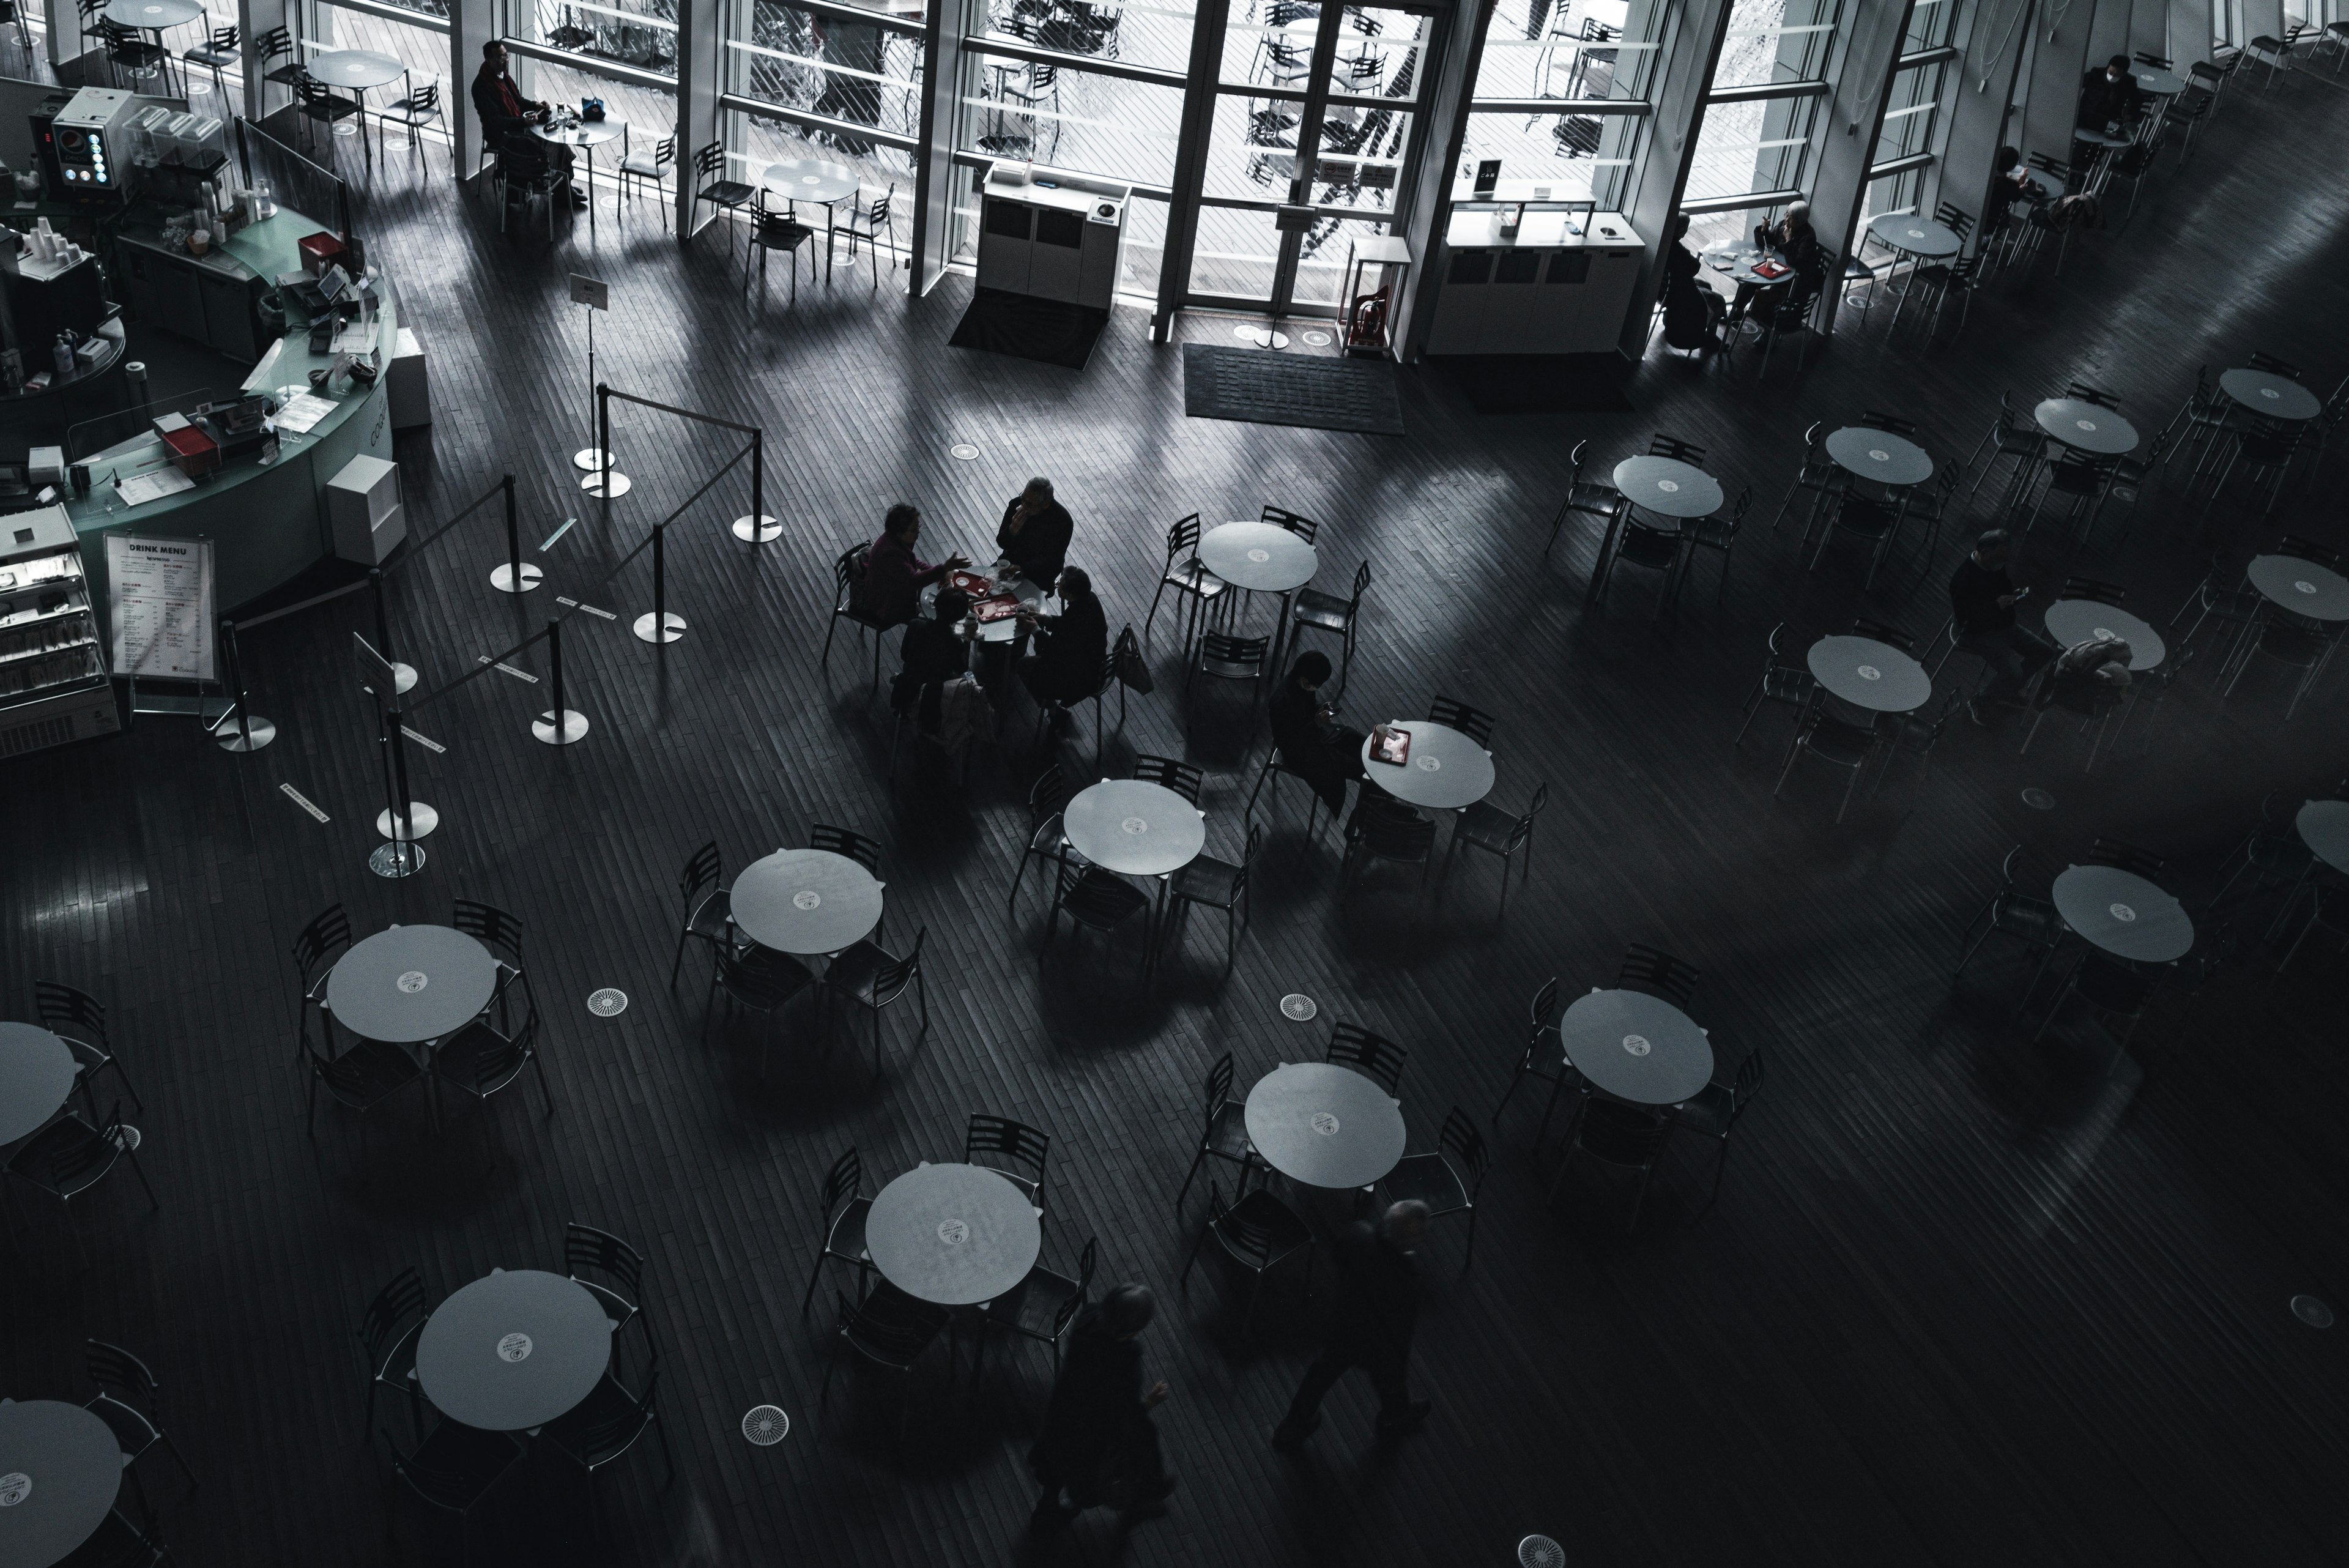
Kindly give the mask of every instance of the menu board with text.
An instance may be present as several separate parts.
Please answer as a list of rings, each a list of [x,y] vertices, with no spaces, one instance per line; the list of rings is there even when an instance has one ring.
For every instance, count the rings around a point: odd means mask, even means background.
[[[115,674],[153,679],[207,681],[215,680],[213,552],[212,541],[145,538],[118,534],[106,536]]]

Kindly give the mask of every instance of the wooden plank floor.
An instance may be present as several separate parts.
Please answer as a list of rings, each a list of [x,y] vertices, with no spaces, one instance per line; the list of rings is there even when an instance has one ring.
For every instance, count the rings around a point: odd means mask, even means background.
[[[0,765],[12,806],[0,1011],[28,1015],[36,976],[77,983],[114,1007],[159,1215],[119,1181],[88,1202],[85,1273],[52,1215],[13,1224],[0,1386],[17,1397],[84,1394],[78,1345],[118,1339],[150,1359],[203,1484],[167,1529],[189,1563],[450,1560],[385,1545],[353,1327],[368,1296],[400,1266],[418,1263],[437,1296],[498,1266],[550,1266],[567,1219],[631,1238],[650,1257],[664,1423],[679,1474],[665,1490],[657,1453],[607,1475],[608,1530],[551,1475],[517,1487],[483,1521],[498,1561],[977,1563],[1500,1563],[1528,1532],[1558,1538],[1574,1563],[2278,1563],[2339,1562],[2349,1541],[2337,1506],[2349,1406],[2338,1337],[2302,1327],[2294,1293],[2349,1303],[2339,1216],[2349,1202],[2334,1114],[2349,1084],[2340,1050],[2342,966],[2320,948],[2280,980],[2243,913],[2245,961],[2170,993],[2108,1075],[2095,1041],[2068,1025],[2033,1044],[2008,1024],[2023,971],[1996,947],[1952,989],[1956,940],[2018,840],[2059,867],[2110,833],[2173,857],[2175,891],[2213,891],[2268,791],[2325,794],[2344,771],[2341,680],[2282,724],[2282,676],[2250,674],[2230,702],[2189,674],[2137,741],[2090,776],[2076,744],[1960,721],[1920,784],[1902,775],[1840,827],[1830,822],[1838,779],[1804,767],[1775,800],[1782,713],[1731,748],[1764,636],[1775,621],[1816,635],[1857,612],[1930,635],[1954,553],[1861,577],[1840,548],[1812,576],[1766,527],[1806,424],[1896,409],[1960,461],[2005,388],[2030,400],[2077,376],[2115,390],[2148,432],[2169,418],[2198,365],[2287,357],[2328,390],[2349,369],[2349,101],[2311,78],[2233,95],[2179,176],[2166,160],[2127,227],[2091,237],[2060,278],[1999,278],[1953,346],[1881,344],[1883,309],[1798,378],[1646,364],[1635,412],[1479,418],[1443,373],[1402,375],[1410,436],[1400,441],[1182,418],[1179,356],[1121,310],[1082,374],[947,348],[966,294],[954,280],[910,309],[843,259],[831,285],[746,298],[723,234],[680,252],[649,204],[607,211],[554,254],[394,158],[367,210],[430,356],[436,421],[402,440],[403,481],[419,529],[516,474],[532,544],[579,517],[527,600],[486,584],[502,550],[493,510],[393,576],[402,655],[439,689],[577,597],[734,450],[712,433],[624,412],[614,433],[636,489],[609,510],[583,504],[568,455],[585,442],[580,314],[563,276],[607,277],[598,363],[614,386],[763,426],[769,508],[785,524],[757,554],[724,525],[748,508],[731,479],[678,521],[668,542],[668,601],[691,624],[657,654],[626,622],[650,606],[647,561],[585,597],[622,618],[565,624],[566,676],[584,744],[554,751],[525,731],[545,689],[493,672],[412,714],[414,793],[443,814],[423,875],[395,885],[364,868],[383,789],[347,633],[370,628],[350,598],[254,633],[255,706],[282,725],[274,746],[230,757],[181,721]],[[1494,923],[1495,869],[1479,859],[1415,908],[1403,883],[1375,876],[1341,904],[1334,844],[1303,834],[1293,785],[1274,831],[1233,971],[1212,919],[1194,921],[1148,995],[1136,994],[1129,950],[1064,940],[1040,965],[1034,880],[1014,917],[1004,901],[1033,765],[1022,722],[960,794],[884,777],[889,737],[849,632],[820,669],[830,560],[911,498],[936,550],[984,545],[1004,497],[1049,473],[1114,624],[1141,622],[1174,516],[1250,517],[1267,501],[1321,518],[1326,577],[1377,572],[1347,705],[1361,720],[1419,712],[1439,691],[1497,712],[1495,800],[1551,802],[1506,926]],[[1726,1072],[1745,1051],[1769,1053],[1717,1207],[1703,1208],[1710,1148],[1668,1158],[1635,1237],[1620,1233],[1623,1195],[1594,1177],[1544,1212],[1555,1155],[1535,1158],[1535,1106],[1512,1106],[1495,1132],[1473,1270],[1447,1224],[1428,1251],[1429,1303],[1413,1373],[1436,1411],[1424,1435],[1391,1453],[1372,1445],[1368,1389],[1348,1383],[1309,1453],[1282,1459],[1264,1440],[1312,1346],[1295,1282],[1275,1282],[1252,1345],[1237,1333],[1238,1284],[1207,1266],[1177,1287],[1200,1200],[1174,1213],[1206,1065],[1234,1051],[1243,1080],[1319,1051],[1329,1019],[1351,1018],[1408,1044],[1403,1098],[1413,1144],[1430,1145],[1450,1106],[1483,1121],[1512,1064],[1536,986],[1608,983],[1626,941],[1654,941],[1706,971],[1696,1006]],[[902,1464],[886,1434],[892,1387],[845,1372],[819,1411],[825,1333],[798,1304],[821,1172],[855,1143],[874,1179],[950,1157],[970,1110],[1011,1114],[1053,1135],[1048,1259],[1098,1236],[1104,1273],[1161,1293],[1148,1354],[1181,1478],[1170,1516],[1124,1532],[1093,1518],[1043,1553],[1019,1539],[1031,1494],[1022,1458],[1050,1359],[1023,1350],[974,1398],[926,1370]],[[413,1102],[381,1116],[363,1167],[354,1126],[323,1108],[314,1143],[290,1064],[294,935],[338,898],[362,927],[444,918],[452,895],[517,912],[546,1014],[557,1107],[506,1096],[482,1135],[468,1121],[435,1144]],[[889,1018],[877,1086],[855,1048],[826,1054],[795,1014],[763,1084],[748,1025],[698,1040],[698,959],[667,990],[677,867],[706,836],[730,868],[833,821],[885,843],[893,939],[927,928],[931,1028]],[[1541,558],[1569,448],[1588,436],[1602,462],[1684,435],[1762,500],[1715,604],[1709,559],[1676,636],[1649,627],[1642,585],[1585,607],[1588,533]],[[2050,586],[2073,568],[2112,576],[2164,621],[2215,542],[2242,550],[2268,528],[2236,503],[2149,490],[2125,545],[2033,544],[2024,574]],[[1101,766],[1164,752],[1209,769],[1210,846],[1236,849],[1262,740],[1242,698],[1202,691],[1186,704],[1163,615],[1156,696],[1135,701]],[[2339,542],[2342,456],[2280,521]],[[741,1413],[773,1401],[793,1416],[781,1445],[753,1449]],[[1275,1004],[1316,996],[1323,1021],[1296,1025]],[[592,990],[629,993],[623,1016],[595,1020]],[[1194,317],[1184,334],[1227,341],[1231,323]],[[323,826],[279,791],[290,783],[333,819]]]

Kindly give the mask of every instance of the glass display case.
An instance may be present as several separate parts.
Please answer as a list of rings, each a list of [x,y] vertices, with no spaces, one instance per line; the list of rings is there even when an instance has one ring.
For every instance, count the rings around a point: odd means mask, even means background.
[[[53,506],[0,516],[0,758],[119,729],[98,623],[73,526],[63,507]]]

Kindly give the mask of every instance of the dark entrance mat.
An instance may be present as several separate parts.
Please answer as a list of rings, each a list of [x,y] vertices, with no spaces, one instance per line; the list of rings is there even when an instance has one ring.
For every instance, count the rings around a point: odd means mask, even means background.
[[[1479,414],[1630,411],[1633,406],[1620,389],[1632,366],[1617,353],[1571,355],[1499,355],[1448,356],[1430,361],[1443,367]]]
[[[998,353],[1081,370],[1110,316],[1106,310],[979,287],[948,341],[950,346]]]
[[[1392,366],[1383,361],[1356,360],[1190,343],[1184,345],[1185,414],[1193,417],[1396,435],[1405,433]]]

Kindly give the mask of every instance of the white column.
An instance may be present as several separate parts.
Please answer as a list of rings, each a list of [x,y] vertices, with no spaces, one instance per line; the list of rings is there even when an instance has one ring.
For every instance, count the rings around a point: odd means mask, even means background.
[[[692,236],[697,204],[693,199],[697,180],[693,161],[702,147],[720,140],[722,117],[719,105],[723,55],[722,34],[725,8],[719,0],[679,0],[677,59],[678,148],[675,231],[682,244]]]

